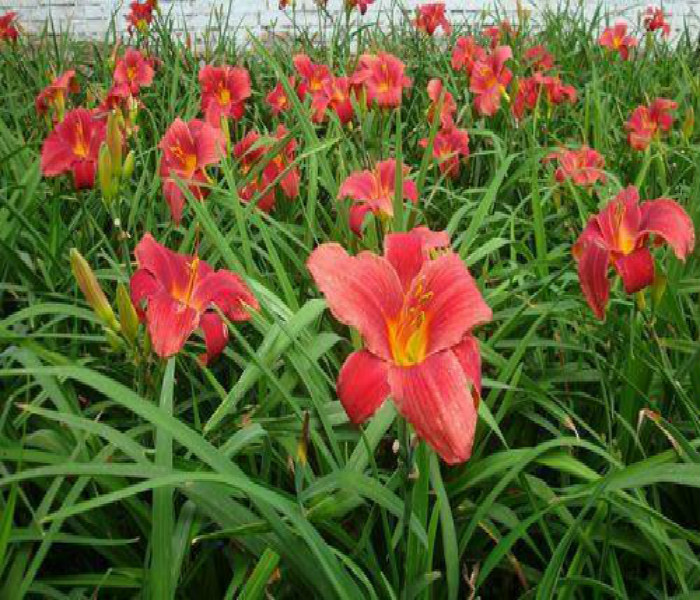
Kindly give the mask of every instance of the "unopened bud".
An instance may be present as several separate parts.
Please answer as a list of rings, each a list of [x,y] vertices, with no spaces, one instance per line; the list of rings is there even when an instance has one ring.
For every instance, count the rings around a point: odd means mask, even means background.
[[[100,148],[98,160],[98,176],[100,188],[105,202],[108,203],[113,199],[113,179],[112,162],[110,152],[106,142],[104,142]]]
[[[654,308],[658,308],[663,298],[667,284],[667,277],[663,273],[657,272],[651,287],[651,293],[652,301]]]
[[[112,172],[114,177],[119,177],[122,169],[122,148],[123,142],[119,124],[119,117],[113,112],[109,114],[107,121],[106,142],[109,148],[111,160]]]
[[[133,173],[134,167],[134,162],[135,160],[133,151],[130,151],[127,155],[125,159],[122,171],[122,179],[129,179]]]
[[[122,333],[129,342],[133,344],[136,338],[138,329],[139,321],[138,316],[127,289],[122,283],[118,283],[116,301]]]
[[[695,123],[694,110],[692,106],[687,109],[685,117],[682,128],[682,133],[686,140],[690,139],[694,131]]]
[[[73,248],[70,252],[70,259],[71,269],[78,284],[89,305],[108,328],[117,331],[120,329],[111,306],[108,301],[93,271],[87,262],[77,249]]]

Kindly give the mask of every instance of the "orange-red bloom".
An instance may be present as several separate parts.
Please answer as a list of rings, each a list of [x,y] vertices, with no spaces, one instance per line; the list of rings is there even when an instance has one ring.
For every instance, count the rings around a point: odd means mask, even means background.
[[[428,109],[427,117],[429,122],[433,122],[439,101],[442,96],[442,105],[439,117],[442,128],[447,129],[451,128],[454,124],[454,115],[457,109],[453,96],[449,91],[445,90],[441,79],[434,78],[430,80],[427,86],[427,90],[431,103]]]
[[[450,178],[455,178],[459,175],[460,169],[461,161],[469,156],[469,136],[466,130],[453,127],[443,129],[436,134],[433,143],[433,156],[437,159],[440,171]],[[428,145],[428,138],[420,140],[419,145],[424,148]]]
[[[361,15],[365,14],[369,6],[373,4],[375,0],[344,0],[345,8],[348,12],[349,11],[355,8],[359,10]]]
[[[654,261],[649,249],[650,236],[654,236],[655,245],[666,242],[680,260],[684,260],[691,252],[695,243],[695,235],[692,221],[684,209],[672,200],[663,198],[639,204],[639,193],[633,185],[623,190],[598,214],[590,219],[586,227],[572,249],[573,254],[578,263],[578,274],[583,293],[597,318],[604,319],[609,293],[608,270],[612,266],[622,279],[626,292],[630,294],[639,291],[654,282]]]
[[[516,33],[507,18],[497,25],[484,28],[482,34],[490,40],[490,46],[493,51],[501,42],[504,37],[512,36]]]
[[[267,94],[266,99],[267,104],[271,107],[272,113],[275,116],[282,112],[285,112],[291,108],[291,103],[281,82],[278,82],[275,87]],[[296,83],[296,78],[293,76],[288,77],[289,86],[293,89],[295,89]],[[303,88],[296,93],[301,100],[305,92]]]
[[[612,27],[606,28],[599,39],[600,45],[608,50],[617,52],[623,60],[628,60],[630,49],[637,46],[637,39],[630,35],[627,35],[627,24],[623,22],[618,22]]]
[[[248,309],[258,310],[259,306],[257,300],[243,280],[236,274],[227,270],[214,270],[205,262],[197,257],[176,253],[159,244],[147,232],[134,250],[138,266],[130,283],[132,301],[142,321],[146,322],[154,351],[162,358],[167,358],[178,353],[195,330],[200,329],[204,336],[206,351],[200,358],[205,364],[224,350],[228,340],[228,328],[216,311],[215,306],[231,321],[245,321],[250,319]]]
[[[648,106],[638,106],[633,112],[625,126],[628,131],[628,142],[634,150],[645,150],[654,138],[658,137],[663,133],[668,132],[672,126],[674,118],[670,111],[677,110],[677,103],[671,100],[663,98],[657,98]]]
[[[512,112],[516,119],[522,119],[526,110],[534,110],[540,97],[551,107],[566,102],[573,104],[576,100],[576,91],[571,85],[563,85],[558,76],[550,76],[537,72],[533,76],[519,79],[517,83],[517,91],[511,107]]]
[[[354,109],[351,97],[353,90],[349,77],[332,77],[324,82],[324,87],[325,99],[320,101],[320,104],[325,103],[330,109],[336,113],[340,121],[344,124],[352,120],[354,113]]]
[[[173,221],[176,225],[180,223],[185,202],[185,198],[175,178],[180,179],[189,189],[195,198],[202,199],[207,195],[207,189],[201,185],[208,181],[205,171],[205,167],[219,162],[223,155],[224,141],[221,131],[203,121],[196,119],[185,122],[177,117],[158,144],[163,153],[160,164],[160,176],[162,180],[163,193],[171,211]]]
[[[666,20],[663,8],[657,7],[648,7],[643,18],[643,23],[647,31],[652,32],[656,31],[660,29],[664,37],[668,37],[672,31],[670,25]]]
[[[68,70],[54,80],[38,94],[35,100],[35,108],[39,114],[46,114],[52,107],[55,112],[56,119],[60,121],[65,110],[67,95],[70,93],[77,93],[80,88],[76,78],[76,74],[74,70]]]
[[[394,55],[380,51],[377,55],[364,54],[360,56],[358,68],[352,78],[352,84],[357,85],[363,85],[366,92],[368,103],[375,102],[381,108],[395,108],[401,105],[403,89],[408,88],[412,85],[411,79],[405,75],[405,64]]]
[[[451,26],[445,15],[445,7],[444,3],[430,3],[419,6],[417,10],[417,16],[414,22],[416,28],[432,36],[438,27],[441,27],[446,35],[450,34],[452,30]]]
[[[366,251],[352,257],[337,243],[325,243],[315,249],[307,262],[307,266],[337,320],[358,330],[364,341],[365,349],[350,354],[340,371],[337,383],[337,393],[351,421],[360,423],[371,417],[389,395],[401,413],[413,426],[418,434],[449,464],[466,461],[471,455],[481,389],[481,362],[478,343],[472,334],[472,329],[491,320],[492,313],[460,257],[449,250],[449,238],[445,232],[433,232],[424,227],[408,232],[386,235],[383,257]]]
[[[451,65],[454,70],[460,71],[464,71],[469,75],[471,75],[475,64],[486,59],[486,52],[476,41],[472,36],[458,38],[452,53],[451,61]]]
[[[476,110],[480,115],[491,116],[497,112],[500,106],[502,96],[507,96],[506,89],[512,78],[512,73],[505,65],[506,61],[512,58],[512,49],[508,46],[499,46],[490,54],[475,64],[472,71],[470,81],[470,91],[475,94],[474,103]]]
[[[153,18],[153,11],[156,3],[147,1],[145,3],[141,3],[137,0],[130,4],[130,11],[126,18],[128,25],[127,29],[130,35],[136,30],[141,33],[146,33]]]
[[[234,146],[233,153],[235,158],[239,160],[239,168],[245,177],[254,169],[258,172],[252,180],[238,190],[239,198],[247,203],[257,199],[256,205],[258,209],[268,213],[274,208],[276,201],[276,185],[278,185],[284,195],[291,200],[298,196],[300,177],[298,168],[289,168],[295,159],[296,141],[292,138],[275,155],[271,154],[273,147],[288,136],[288,131],[283,125],[279,125],[274,137],[276,143],[266,143],[257,132],[251,131],[239,142]]]
[[[250,76],[246,68],[225,65],[218,67],[207,65],[199,72],[199,81],[201,93],[201,105],[207,121],[212,126],[221,127],[223,118],[232,118],[236,120],[241,119],[244,113],[246,99],[250,97],[252,92]]]
[[[117,62],[114,73],[114,83],[118,85],[128,85],[130,90],[131,94],[135,95],[139,93],[141,87],[147,87],[151,85],[154,75],[153,63],[142,55],[140,51],[131,48],[126,51],[124,56]]]
[[[15,24],[17,13],[12,11],[10,11],[0,16],[0,41],[9,41],[13,42],[17,40],[18,36],[18,30]]]
[[[383,218],[393,218],[393,205],[396,187],[396,174],[397,162],[394,158],[377,163],[372,171],[366,170],[355,172],[346,178],[339,190],[338,199],[351,198],[354,202],[349,211],[349,224],[352,231],[359,237],[362,233],[362,226],[366,215],[370,212]],[[416,203],[419,196],[415,182],[406,179],[411,170],[407,165],[402,165],[403,173],[403,199]]]
[[[53,131],[47,137],[43,144],[41,158],[41,170],[44,176],[57,176],[70,171],[73,175],[75,187],[79,189],[91,188],[94,186],[96,167],[100,146],[105,139],[106,127],[104,120],[96,119],[90,111],[84,108],[77,108],[66,113],[63,121],[57,124]]]
[[[562,149],[547,156],[545,160],[557,160],[559,165],[555,173],[556,180],[561,183],[570,180],[573,184],[584,187],[590,187],[598,181],[605,182],[606,176],[603,170],[605,163],[604,156],[584,144],[580,149]]]
[[[544,46],[540,45],[536,45],[528,49],[524,54],[525,63],[535,71],[550,71],[554,66],[554,57],[548,52]]]

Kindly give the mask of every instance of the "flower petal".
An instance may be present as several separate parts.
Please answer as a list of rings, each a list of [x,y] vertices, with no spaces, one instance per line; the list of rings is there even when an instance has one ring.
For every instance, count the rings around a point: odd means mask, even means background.
[[[598,319],[603,320],[605,316],[605,310],[609,296],[609,283],[607,275],[610,257],[608,250],[596,242],[586,244],[579,248],[578,271],[580,284],[585,298]]]
[[[349,226],[352,232],[359,237],[362,237],[363,224],[366,216],[371,211],[371,207],[365,203],[353,204],[349,209]]]
[[[423,298],[421,308],[425,313],[428,325],[428,354],[435,353],[458,344],[466,334],[476,326],[491,320],[493,312],[485,302],[474,280],[466,267],[457,254],[451,253],[425,263],[412,285],[408,294],[410,298]]]
[[[136,247],[134,252],[139,268],[147,270],[170,294],[175,290],[186,290],[189,278],[189,257],[173,252],[155,241],[150,233],[146,233]]]
[[[201,316],[199,325],[204,335],[206,348],[206,352],[199,357],[202,363],[206,365],[223,351],[228,341],[229,333],[228,328],[217,313],[208,312]]]
[[[473,388],[473,396],[477,404],[481,394],[481,359],[478,340],[469,333],[461,343],[453,347],[452,350],[457,358],[466,376]]]
[[[629,254],[616,259],[614,263],[615,268],[622,278],[625,290],[629,294],[637,292],[651,284],[654,279],[654,263],[650,252],[647,247],[642,247]]]
[[[357,200],[369,201],[373,199],[376,194],[377,186],[375,176],[370,171],[364,170],[365,171],[356,172],[347,177],[340,187],[338,197],[343,198],[348,197]]]
[[[173,299],[166,291],[154,295],[149,299],[146,314],[148,329],[154,350],[161,358],[167,358],[179,352],[189,337],[199,324],[199,314],[192,308],[182,304]]]
[[[399,411],[414,427],[418,435],[425,440],[448,464],[464,462],[470,457],[477,420],[477,412],[470,389],[470,384],[458,359],[450,349],[430,356],[420,364],[410,367],[390,367],[389,372],[389,383],[392,397]]]
[[[355,327],[363,337],[368,350],[381,358],[388,359],[391,355],[387,334],[387,321],[396,317],[402,307],[403,295],[398,277],[390,263],[383,258],[368,252],[364,252],[353,258],[338,244],[325,243],[316,248],[307,261],[307,266],[320,290],[325,296],[331,311],[336,319],[347,325]]]
[[[407,233],[394,233],[386,235],[384,245],[384,256],[392,264],[400,279],[404,290],[408,290],[413,280],[417,276],[423,265],[429,257],[430,250],[449,247],[449,236],[446,231],[434,232],[425,227],[418,227]]]
[[[198,279],[193,291],[191,301],[192,305],[203,311],[213,305],[217,305],[230,320],[239,321],[249,320],[250,316],[246,306],[257,310],[259,305],[257,300],[243,280],[235,273],[224,270],[219,270],[215,272],[210,272]]]
[[[671,246],[676,256],[680,259],[685,259],[692,250],[695,244],[695,235],[693,223],[686,211],[677,203],[673,200],[661,198],[653,201],[646,202],[641,205],[642,218],[640,225],[641,234],[653,234],[661,238]]]
[[[390,393],[388,381],[388,367],[387,363],[369,352],[363,350],[350,354],[340,370],[337,383],[337,393],[340,400],[351,421],[357,424],[361,423],[373,415]]]

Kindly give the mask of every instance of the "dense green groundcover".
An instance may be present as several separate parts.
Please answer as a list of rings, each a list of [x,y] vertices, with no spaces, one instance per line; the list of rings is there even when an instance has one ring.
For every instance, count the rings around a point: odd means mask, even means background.
[[[70,177],[42,178],[39,157],[49,126],[34,110],[34,98],[54,74],[75,68],[83,89],[74,101],[92,107],[112,80],[112,40],[92,45],[47,33],[0,48],[0,546],[0,597],[31,597],[278,598],[691,598],[700,592],[700,278],[698,250],[683,263],[666,246],[654,251],[658,281],[641,302],[614,283],[605,322],[596,319],[582,296],[571,248],[588,216],[629,183],[639,186],[641,198],[674,197],[700,223],[700,123],[700,48],[691,31],[668,43],[643,39],[629,62],[603,51],[596,41],[605,19],[599,12],[587,20],[573,8],[519,23],[509,67],[520,76],[524,49],[541,42],[555,57],[563,81],[578,90],[577,103],[531,113],[517,124],[506,102],[493,118],[475,115],[466,76],[450,67],[451,45],[469,29],[484,44],[482,21],[456,25],[451,36],[425,37],[405,19],[378,29],[369,17],[340,20],[321,35],[300,33],[263,44],[242,32],[214,37],[195,53],[161,16],[138,44],[159,60],[153,85],[142,90],[137,134],[128,142],[135,154],[135,171],[109,206],[98,189],[74,192]],[[361,429],[349,423],[334,389],[339,367],[360,339],[331,317],[304,264],[314,246],[335,240],[351,250],[381,248],[381,226],[371,220],[361,241],[347,228],[347,202],[336,201],[338,186],[349,173],[391,156],[410,164],[420,200],[389,223],[397,230],[416,223],[447,230],[495,315],[477,331],[483,359],[484,389],[472,459],[449,468],[423,443],[406,443],[412,433],[389,402]],[[200,366],[201,338],[196,335],[177,356],[165,362],[139,346],[115,348],[75,283],[68,256],[74,246],[87,258],[111,301],[133,271],[133,249],[146,231],[172,249],[190,253],[196,238],[205,261],[243,274],[262,305],[249,323],[233,323],[226,352],[207,367]],[[242,171],[230,156],[218,167],[206,202],[188,201],[181,226],[173,227],[158,177],[159,141],[173,120],[199,115],[198,70],[204,63],[242,65],[251,73],[253,92],[242,119],[230,127],[234,143],[250,129],[273,133],[282,121],[297,141],[296,163],[301,175],[300,196],[293,202],[281,197],[270,215],[236,199]],[[399,111],[369,111],[347,128],[334,119],[313,126],[302,103],[274,118],[263,99],[281,77],[292,74],[291,55],[303,51],[338,74],[353,72],[359,51],[389,51],[404,61],[413,83]],[[418,142],[429,135],[427,81],[440,76],[458,104],[458,124],[469,131],[471,154],[455,181],[443,177]],[[607,181],[590,192],[556,181],[544,157],[558,147],[586,143],[605,156]],[[664,96],[679,103],[673,130],[645,151],[631,151],[623,126],[636,106]]]

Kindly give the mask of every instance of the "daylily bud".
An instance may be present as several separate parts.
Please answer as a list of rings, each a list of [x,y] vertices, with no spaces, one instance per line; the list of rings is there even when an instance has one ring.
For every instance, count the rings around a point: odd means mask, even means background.
[[[105,336],[111,348],[115,351],[120,351],[123,347],[123,343],[122,339],[118,336],[116,332],[106,327],[105,332]]]
[[[651,293],[652,301],[654,308],[658,308],[662,300],[667,284],[667,277],[662,273],[657,272],[652,285],[651,289]]]
[[[80,288],[88,303],[105,325],[114,331],[119,331],[119,326],[111,306],[108,301],[94,273],[87,262],[77,249],[73,248],[70,252],[70,257],[71,269]]]
[[[113,193],[114,191],[112,183],[113,179],[112,162],[109,149],[106,142],[103,142],[100,148],[98,160],[98,176],[100,188],[104,199],[106,203],[110,203],[113,198]]]
[[[115,113],[110,113],[107,120],[106,142],[109,148],[111,158],[112,172],[115,177],[119,177],[122,169],[122,146],[123,142],[119,124],[119,119]]]
[[[129,342],[133,344],[136,338],[139,322],[137,314],[130,297],[129,293],[123,283],[118,283],[116,300],[121,328],[123,335]]]
[[[692,106],[687,109],[685,117],[682,128],[683,135],[686,140],[690,139],[693,133],[695,125],[694,110]]]
[[[134,162],[135,160],[133,151],[130,151],[127,155],[125,159],[122,171],[122,179],[129,179],[133,173],[134,167]]]

